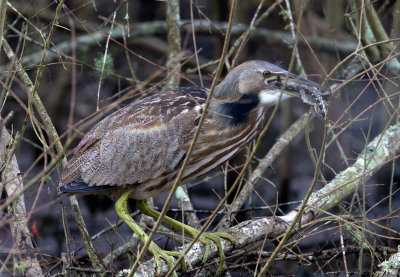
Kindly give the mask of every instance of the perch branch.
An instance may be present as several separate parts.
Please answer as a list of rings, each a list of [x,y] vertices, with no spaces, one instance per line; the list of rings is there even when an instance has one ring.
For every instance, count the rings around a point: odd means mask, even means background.
[[[360,183],[368,180],[384,165],[399,157],[394,155],[400,151],[400,123],[391,126],[369,143],[365,149],[359,155],[355,163],[337,175],[334,179],[321,189],[311,194],[307,206],[301,219],[301,226],[311,222],[315,217],[332,208],[338,204],[357,189]],[[241,249],[247,246],[263,240],[266,237],[272,239],[286,232],[287,228],[293,221],[298,213],[296,209],[284,216],[276,217],[269,217],[243,222],[227,230],[227,233],[233,236],[236,241],[234,245],[227,241],[222,242],[224,250],[227,254],[236,249]],[[200,243],[196,242],[191,250],[187,253],[188,261],[193,267],[200,264],[204,250],[204,246]],[[142,264],[134,276],[155,276],[156,268],[154,258]],[[216,257],[219,253],[214,244],[210,249],[209,258]],[[162,273],[166,273],[168,269],[166,262],[162,261]],[[129,272],[125,270],[120,272],[118,276],[125,276]],[[182,247],[176,251],[182,251]],[[187,249],[185,244],[183,249]]]

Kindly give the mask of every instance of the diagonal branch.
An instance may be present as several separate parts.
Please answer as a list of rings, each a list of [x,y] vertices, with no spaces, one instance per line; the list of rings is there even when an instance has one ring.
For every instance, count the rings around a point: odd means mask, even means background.
[[[285,131],[271,148],[265,156],[265,157],[260,160],[259,163],[238,195],[232,203],[228,206],[230,213],[226,214],[222,220],[220,221],[218,229],[221,231],[226,230],[230,226],[233,219],[238,210],[240,210],[251,194],[254,190],[254,186],[258,180],[264,173],[278,156],[301,131],[306,127],[307,121],[307,114],[304,114]]]
[[[304,225],[309,223],[324,212],[334,207],[340,203],[358,188],[361,182],[365,182],[378,172],[381,167],[391,161],[399,157],[395,155],[400,151],[400,123],[391,126],[369,143],[365,149],[360,153],[354,164],[337,175],[334,179],[321,189],[311,194],[307,206],[301,220],[300,226],[305,227]],[[265,237],[272,239],[286,232],[287,228],[293,221],[297,214],[297,210],[293,210],[284,216],[276,217],[269,217],[243,222],[227,230],[227,232],[236,240],[234,245],[227,241],[222,242],[223,248],[225,253],[230,253],[234,250],[243,249],[248,246],[265,239]],[[191,250],[187,253],[188,263],[194,267],[200,264],[204,253],[204,246],[197,242]],[[155,276],[156,268],[154,258],[140,265],[138,272],[133,276]],[[218,256],[218,249],[213,245],[210,250],[209,259]],[[162,270],[162,274],[168,271],[168,265],[162,261],[163,265]],[[128,271],[121,271],[119,276],[125,276]],[[183,251],[181,247],[175,251]],[[296,224],[296,230],[300,225]]]

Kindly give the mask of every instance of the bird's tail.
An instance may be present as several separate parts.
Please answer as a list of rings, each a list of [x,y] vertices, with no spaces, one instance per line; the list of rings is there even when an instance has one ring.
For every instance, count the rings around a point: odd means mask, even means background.
[[[59,187],[60,193],[74,194],[77,193],[93,193],[108,190],[116,186],[111,185],[101,185],[103,186],[90,185],[82,181],[73,181],[73,182],[66,184],[62,185]]]

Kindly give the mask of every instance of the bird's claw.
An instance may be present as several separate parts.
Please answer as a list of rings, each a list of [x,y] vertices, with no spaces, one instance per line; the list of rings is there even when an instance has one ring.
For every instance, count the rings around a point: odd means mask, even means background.
[[[219,265],[216,274],[219,275],[222,273],[225,257],[221,241],[221,238],[228,240],[232,243],[236,243],[235,242],[234,238],[230,235],[226,233],[219,232],[215,233],[211,233],[205,232],[207,233],[204,233],[200,236],[199,241],[205,244],[206,246],[205,252],[203,256],[202,262],[205,263],[207,260],[209,253],[210,245],[210,241],[214,242],[216,245],[218,249],[219,255]]]
[[[178,252],[168,251],[163,250],[154,243],[151,243],[150,247],[149,245],[149,250],[152,254],[154,258],[156,265],[156,276],[160,276],[161,274],[161,269],[162,267],[161,262],[161,258],[164,259],[167,264],[168,264],[169,268],[172,268],[174,264],[175,260],[173,257],[180,257],[182,254]],[[181,262],[181,267],[183,272],[186,272],[187,267],[186,266],[184,259],[182,259]],[[173,277],[177,277],[177,274],[175,270],[173,270]]]

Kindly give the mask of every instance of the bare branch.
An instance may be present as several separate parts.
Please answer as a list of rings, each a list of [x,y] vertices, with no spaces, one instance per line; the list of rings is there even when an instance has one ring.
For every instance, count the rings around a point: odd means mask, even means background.
[[[27,220],[24,196],[22,193],[8,208],[11,220],[10,222],[11,232],[18,255],[18,261],[23,269],[24,268],[23,276],[43,276],[41,268],[36,256],[35,250],[33,246]],[[8,161],[1,176],[2,178],[2,184],[4,187],[8,197],[20,192],[23,186],[23,182],[16,157],[13,155],[9,160],[9,155],[12,154],[13,139],[4,126],[1,128],[0,141],[0,160],[1,164]],[[11,253],[15,251],[10,251]]]
[[[178,87],[180,83],[180,74],[179,76],[180,68],[179,54],[181,51],[180,16],[179,0],[172,0],[164,2],[167,4],[166,15],[168,46],[168,58],[167,65],[168,73],[171,75],[164,87],[165,89]]]

